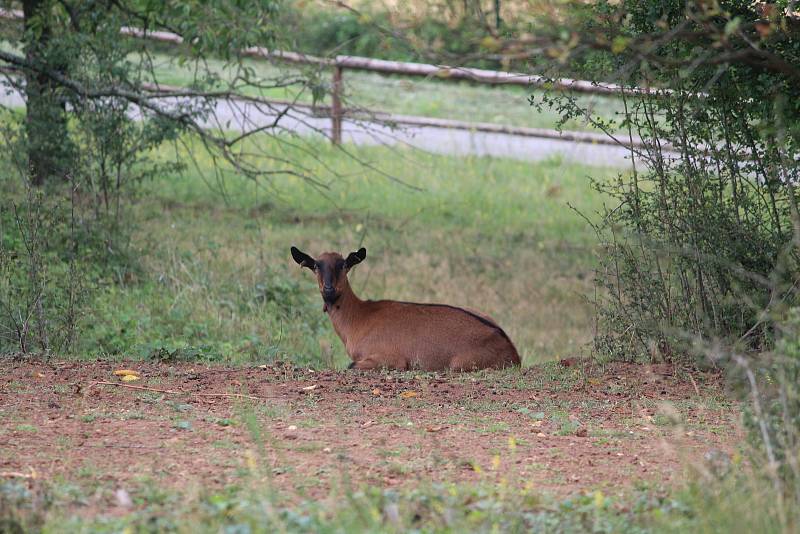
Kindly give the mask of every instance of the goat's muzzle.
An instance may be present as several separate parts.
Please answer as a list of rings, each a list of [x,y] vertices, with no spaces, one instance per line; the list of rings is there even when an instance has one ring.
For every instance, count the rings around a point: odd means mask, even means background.
[[[325,286],[327,287],[323,287],[322,294],[324,302],[328,304],[333,304],[337,300],[339,295],[336,292],[335,288]]]

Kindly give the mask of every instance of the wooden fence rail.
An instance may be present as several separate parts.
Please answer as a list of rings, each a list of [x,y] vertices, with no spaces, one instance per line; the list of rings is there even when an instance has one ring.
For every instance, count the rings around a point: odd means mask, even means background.
[[[623,93],[654,94],[663,90],[623,87],[616,84],[595,82],[565,78],[551,79],[540,75],[487,70],[483,69],[394,61],[354,56],[340,55],[330,58],[325,58],[289,51],[271,50],[261,47],[250,47],[241,51],[242,56],[260,59],[318,66],[332,69],[331,102],[331,139],[334,144],[342,143],[342,124],[345,111],[342,106],[343,71],[347,69],[457,81],[468,81],[481,84],[500,85],[516,85],[598,95],[615,95]],[[124,27],[120,30],[123,35],[179,45],[183,43],[183,37],[174,33],[162,31],[145,31],[139,28]],[[19,10],[9,10],[0,8],[0,19],[15,20],[22,20],[24,14]]]

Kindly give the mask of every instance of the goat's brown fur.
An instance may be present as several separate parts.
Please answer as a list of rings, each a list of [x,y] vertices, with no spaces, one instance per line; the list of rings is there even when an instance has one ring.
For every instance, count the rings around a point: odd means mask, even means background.
[[[363,301],[354,294],[347,278],[347,271],[366,257],[365,248],[350,254],[346,259],[338,253],[323,253],[315,259],[292,246],[292,255],[297,263],[314,271],[324,300],[323,310],[327,312],[356,369],[372,369],[384,367],[403,369],[443,370],[448,369],[462,371],[515,366],[520,365],[520,357],[511,340],[495,321],[479,312],[441,304],[421,304],[387,300]]]

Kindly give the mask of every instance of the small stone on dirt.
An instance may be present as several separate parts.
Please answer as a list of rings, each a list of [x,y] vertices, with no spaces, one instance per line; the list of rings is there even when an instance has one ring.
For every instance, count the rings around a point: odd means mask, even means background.
[[[115,493],[115,496],[117,503],[120,507],[129,508],[133,506],[133,502],[128,492],[124,489],[119,488]]]
[[[398,505],[394,503],[388,503],[384,508],[384,514],[388,522],[398,526],[401,525],[401,522]]]

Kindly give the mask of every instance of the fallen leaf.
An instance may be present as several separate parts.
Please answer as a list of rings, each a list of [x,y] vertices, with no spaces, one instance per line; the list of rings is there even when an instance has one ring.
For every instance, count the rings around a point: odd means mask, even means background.
[[[372,394],[376,396],[380,396],[382,392],[381,391],[379,388],[376,388],[372,390]]]
[[[537,420],[532,423],[532,425],[534,428],[538,428],[542,426],[543,422],[542,420]]]
[[[602,383],[601,379],[597,378],[590,378],[586,381],[591,385],[599,385]]]
[[[537,437],[546,437],[546,434],[540,432],[540,433],[537,434]]]
[[[295,425],[289,425],[287,428],[287,430],[292,431],[297,430],[297,426]]]
[[[123,375],[121,379],[122,381],[127,382],[135,381],[140,379],[140,377],[136,375]]]
[[[120,369],[114,371],[113,374],[117,376],[138,376],[139,374],[137,371],[128,369]]]
[[[429,432],[439,432],[441,431],[446,427],[442,426],[428,426],[430,427],[426,427],[426,431]]]
[[[45,378],[45,375],[43,373],[39,372],[37,372],[36,375],[36,377],[41,378]]]
[[[366,428],[371,426],[375,424],[375,421],[371,420],[368,421],[362,424],[361,425],[362,428]]]
[[[32,467],[28,467],[29,473],[27,473],[8,471],[0,472],[0,477],[20,478],[27,479],[38,479],[38,474]]]
[[[319,386],[315,384],[316,385],[312,385],[308,386],[302,388],[303,391],[312,391],[314,390]]]
[[[416,397],[418,396],[418,392],[411,390],[407,391],[405,391],[400,394],[400,397],[406,399]]]

